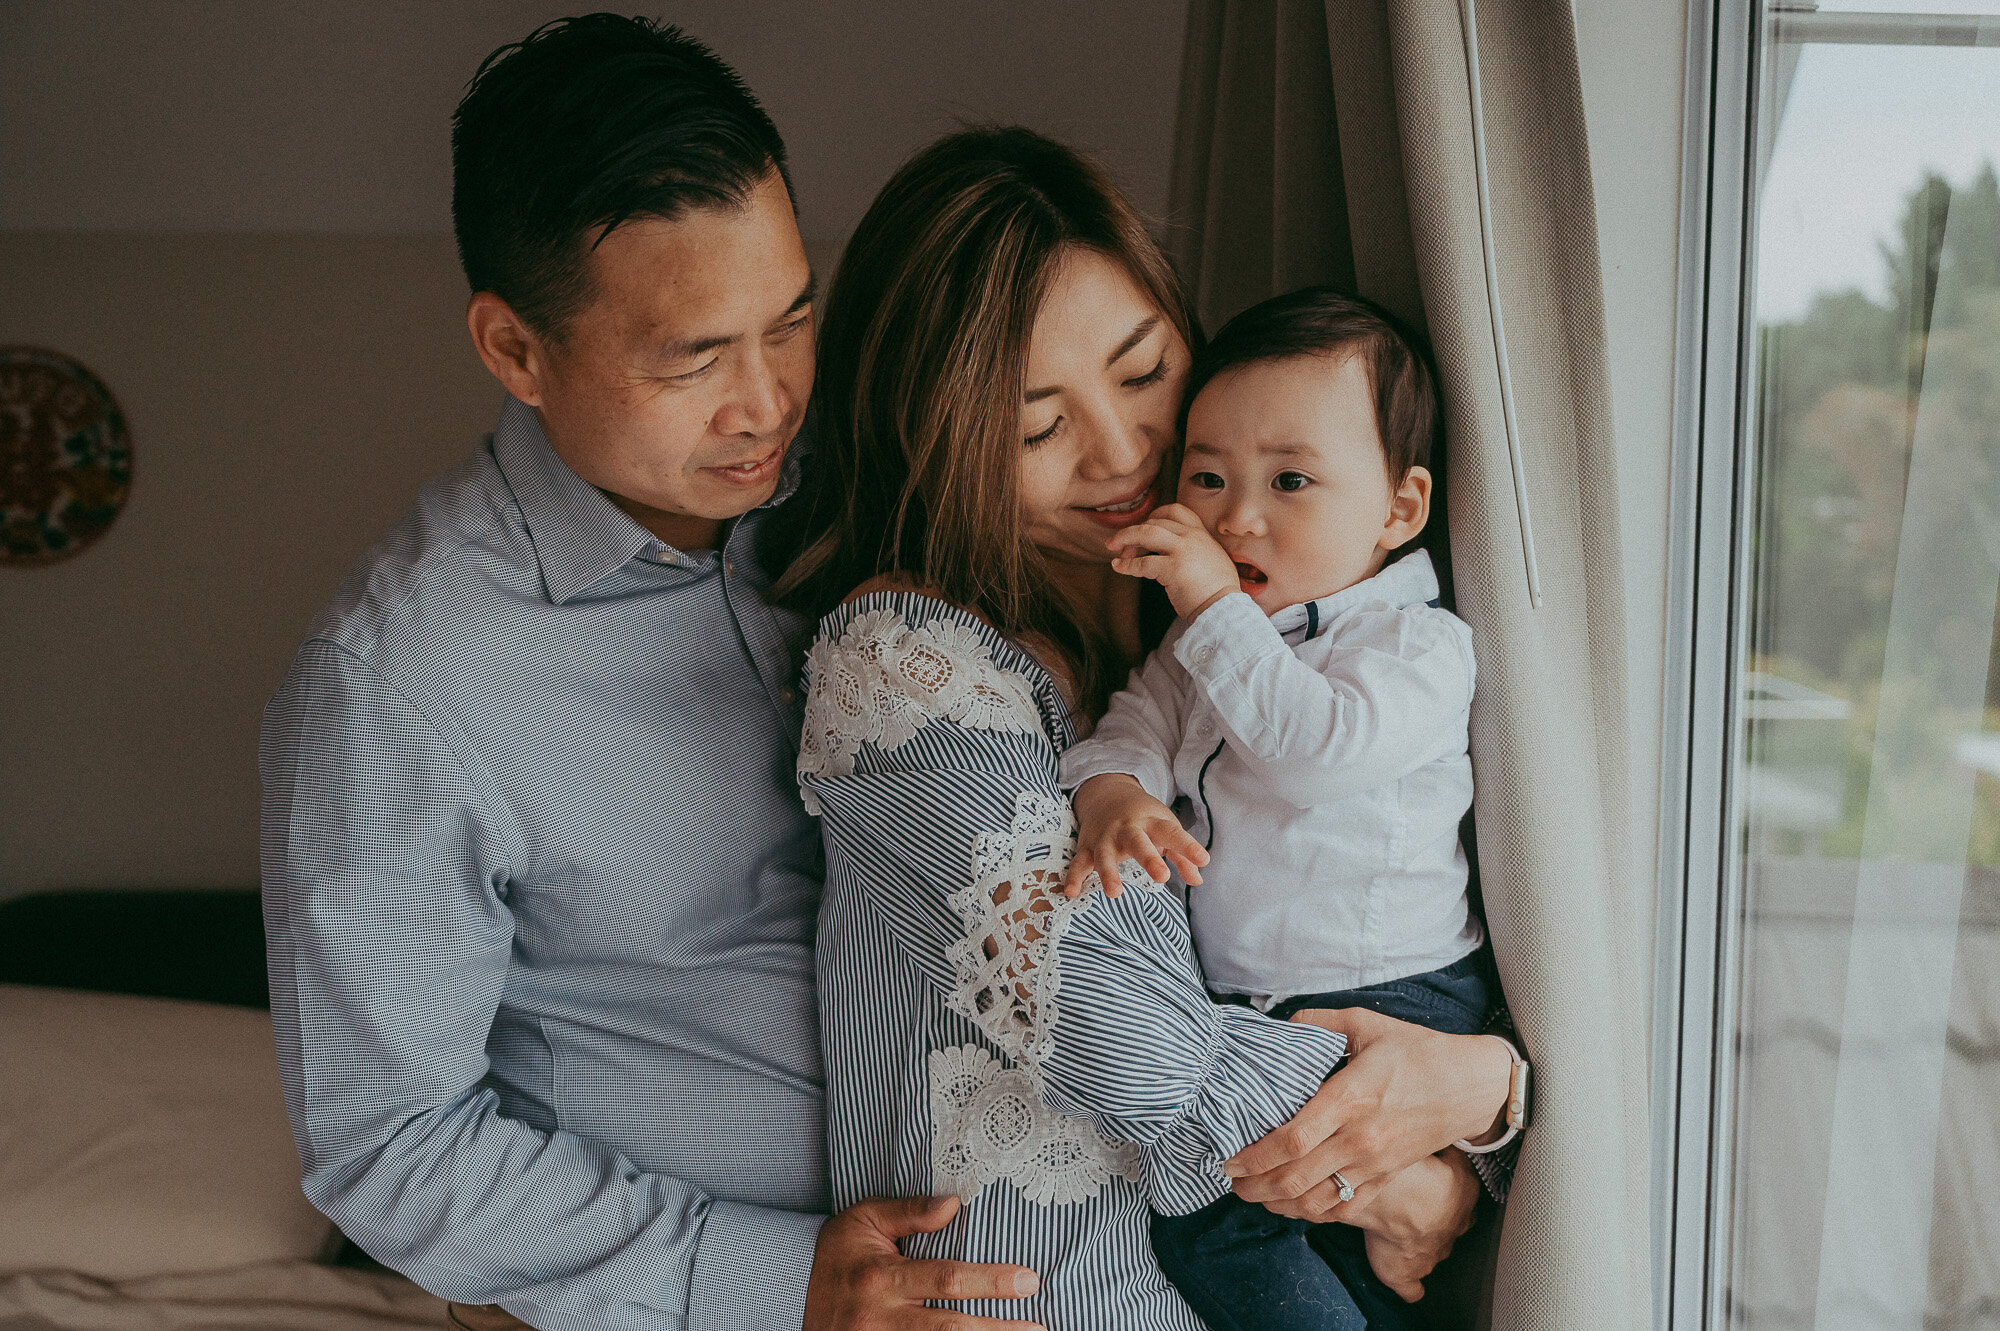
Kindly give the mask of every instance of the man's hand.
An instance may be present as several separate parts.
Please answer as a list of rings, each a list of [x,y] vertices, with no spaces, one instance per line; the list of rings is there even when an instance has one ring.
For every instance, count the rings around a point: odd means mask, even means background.
[[[1336,1203],[1328,1210],[1308,1213],[1299,1202],[1268,1204],[1275,1212],[1314,1221],[1352,1224],[1364,1231],[1367,1260],[1379,1279],[1407,1302],[1415,1303],[1424,1296],[1423,1281],[1450,1253],[1456,1241],[1471,1227],[1482,1188],[1464,1154],[1448,1149],[1438,1155],[1424,1157],[1397,1173],[1357,1189],[1353,1201]]]
[[[1376,1276],[1406,1302],[1416,1303],[1424,1296],[1423,1280],[1449,1255],[1457,1239],[1471,1228],[1482,1187],[1464,1154],[1450,1149],[1419,1161],[1383,1182],[1371,1217],[1363,1224],[1366,1255]]]
[[[1307,1211],[1330,1212],[1338,1204],[1336,1170],[1358,1191],[1461,1139],[1476,1140],[1491,1133],[1505,1111],[1512,1060],[1503,1042],[1485,1036],[1445,1034],[1364,1009],[1305,1009],[1291,1019],[1346,1033],[1350,1057],[1289,1123],[1246,1147],[1225,1164],[1239,1196],[1262,1204],[1302,1202]]]
[[[1106,542],[1115,557],[1112,566],[1117,573],[1154,579],[1164,587],[1179,617],[1191,621],[1221,597],[1241,586],[1235,563],[1204,527],[1192,510],[1178,503],[1160,507],[1144,522],[1120,531]]]
[[[1118,865],[1131,858],[1156,882],[1167,881],[1169,859],[1189,885],[1201,884],[1198,868],[1210,859],[1205,849],[1183,828],[1171,810],[1147,793],[1134,776],[1107,772],[1086,780],[1078,789],[1073,802],[1079,825],[1075,852],[1064,878],[1063,890],[1071,899],[1081,895],[1086,875],[1094,869],[1107,896],[1121,895]]]
[[[834,1216],[820,1229],[807,1294],[803,1331],[891,1331],[898,1328],[927,1331],[1043,1331],[1037,1323],[979,1317],[925,1306],[925,1300],[1013,1299],[1033,1295],[1041,1286],[1035,1272],[1018,1266],[904,1258],[896,1247],[897,1240],[910,1234],[940,1230],[958,1213],[958,1197],[869,1199]]]

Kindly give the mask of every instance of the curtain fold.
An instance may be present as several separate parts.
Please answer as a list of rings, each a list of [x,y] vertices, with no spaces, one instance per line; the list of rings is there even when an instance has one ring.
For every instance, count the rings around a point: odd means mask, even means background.
[[[1491,1324],[1504,1330],[1638,1328],[1649,1323],[1645,967],[1632,944],[1640,902],[1629,824],[1624,600],[1599,259],[1572,15],[1564,0],[1478,0],[1478,28],[1487,194],[1482,211],[1463,0],[1191,0],[1173,188],[1175,248],[1207,325],[1267,295],[1310,281],[1331,281],[1378,300],[1428,329],[1438,359],[1447,415],[1446,501],[1458,610],[1474,627],[1482,678],[1472,720],[1481,877],[1499,968],[1537,1076],[1534,1117],[1501,1233]],[[1486,232],[1490,230],[1499,310],[1489,298]]]
[[[1203,325],[1211,331],[1236,312],[1275,292],[1327,281],[1351,289],[1356,276],[1347,236],[1347,213],[1339,134],[1328,67],[1327,14],[1324,0],[1271,0],[1246,4],[1195,1],[1190,7],[1170,191],[1168,247],[1187,283]]]

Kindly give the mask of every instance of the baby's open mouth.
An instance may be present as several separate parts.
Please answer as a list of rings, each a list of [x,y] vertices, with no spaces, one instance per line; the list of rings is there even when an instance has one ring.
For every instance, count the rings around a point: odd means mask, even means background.
[[[1261,584],[1267,582],[1267,575],[1254,565],[1238,561],[1234,564],[1241,581],[1248,583]]]

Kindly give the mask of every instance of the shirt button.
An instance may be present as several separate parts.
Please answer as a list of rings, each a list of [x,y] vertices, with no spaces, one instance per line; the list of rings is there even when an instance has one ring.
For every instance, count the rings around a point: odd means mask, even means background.
[[[780,689],[780,697],[782,702],[789,706],[795,704],[797,700],[797,691],[793,688],[788,686]]]
[[[736,567],[733,560],[724,560],[724,574],[732,576],[736,573]]]

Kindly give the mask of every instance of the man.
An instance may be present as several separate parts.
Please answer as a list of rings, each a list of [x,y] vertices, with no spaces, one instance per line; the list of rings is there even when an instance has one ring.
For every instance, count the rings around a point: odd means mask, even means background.
[[[814,287],[793,216],[783,145],[770,121],[725,64],[674,29],[600,14],[552,24],[488,59],[456,112],[454,221],[472,296],[466,320],[481,357],[510,394],[496,431],[470,460],[436,478],[320,616],[265,716],[263,855],[273,1010],[282,1076],[310,1198],[372,1255],[460,1305],[469,1324],[587,1330],[936,1324],[925,1298],[1016,1297],[1035,1288],[1022,1268],[904,1261],[894,1239],[948,1222],[955,1201],[869,1202],[824,1222],[828,1190],[811,955],[819,882],[818,832],[797,801],[792,773],[800,721],[788,640],[799,626],[768,608],[751,552],[759,511],[785,494],[812,376]]]

